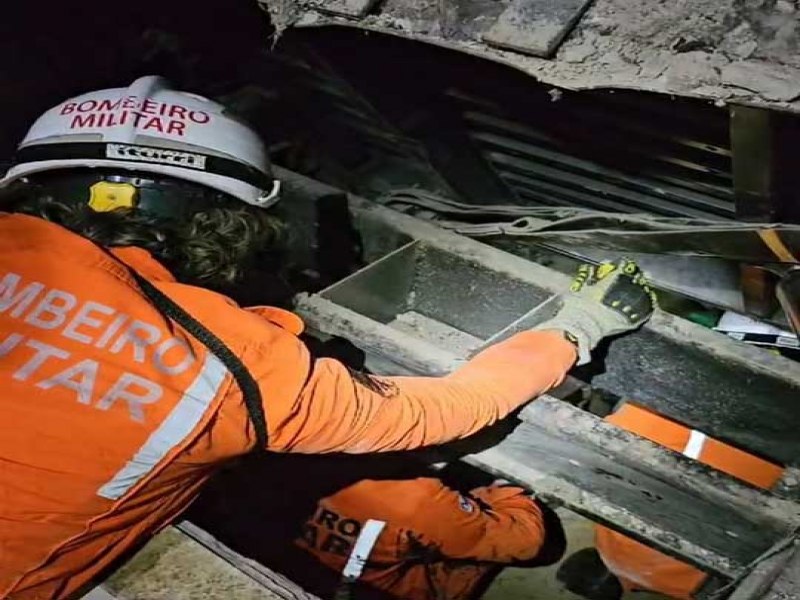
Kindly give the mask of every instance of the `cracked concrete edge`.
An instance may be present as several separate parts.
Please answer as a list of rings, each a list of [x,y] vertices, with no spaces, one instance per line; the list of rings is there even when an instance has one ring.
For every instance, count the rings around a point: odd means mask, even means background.
[[[719,106],[741,104],[800,114],[800,68],[769,61],[744,58],[737,60],[720,60],[720,54],[702,52],[674,53],[659,49],[641,48],[642,59],[639,65],[614,64],[612,51],[601,57],[595,55],[595,51],[569,39],[551,60],[492,47],[477,40],[453,40],[434,34],[405,30],[399,25],[392,27],[378,19],[355,20],[319,12],[303,0],[258,0],[259,4],[272,15],[277,29],[281,32],[290,27],[305,28],[320,28],[330,26],[341,26],[403,38],[449,49],[502,64],[528,74],[541,83],[569,90],[634,90],[709,101]],[[581,69],[575,73],[575,62],[581,63]]]
[[[239,600],[318,600],[281,575],[236,553],[193,525],[186,523],[166,528],[151,540],[103,584],[102,588],[118,600],[213,600],[232,598]],[[188,524],[190,535],[180,528]]]

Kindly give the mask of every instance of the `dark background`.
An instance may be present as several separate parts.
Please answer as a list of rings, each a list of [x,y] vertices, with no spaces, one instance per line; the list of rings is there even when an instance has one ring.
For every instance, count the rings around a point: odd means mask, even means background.
[[[7,158],[32,122],[38,115],[66,98],[95,89],[126,86],[139,76],[153,74],[165,75],[180,88],[211,96],[219,96],[239,87],[244,79],[269,76],[261,68],[253,69],[259,51],[267,47],[270,30],[268,19],[254,1],[178,0],[119,2],[84,0],[77,2],[48,1],[42,3],[24,2],[7,2],[0,28],[0,54],[3,58],[0,68],[0,157]]]

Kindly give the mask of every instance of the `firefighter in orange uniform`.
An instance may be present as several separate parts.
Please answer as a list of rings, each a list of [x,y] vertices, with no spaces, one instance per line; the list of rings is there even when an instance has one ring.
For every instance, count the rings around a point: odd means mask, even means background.
[[[562,565],[559,576],[571,591],[595,600],[614,600],[620,598],[624,591],[653,591],[675,599],[690,600],[704,585],[707,575],[699,570],[599,525],[596,530],[596,551],[587,549],[572,556]],[[770,488],[781,478],[783,468],[751,455],[643,408],[626,403],[605,420],[622,428],[746,482],[764,489]]]
[[[143,76],[130,86],[88,93],[60,104],[37,119],[19,148],[15,163],[0,182],[4,212],[0,214],[0,471],[0,597],[21,600],[69,597],[105,573],[111,564],[180,514],[221,464],[256,449],[305,453],[346,452],[359,453],[411,449],[464,437],[496,421],[558,383],[578,358],[585,361],[599,338],[637,328],[650,314],[653,307],[646,283],[629,263],[565,296],[563,309],[549,322],[485,350],[446,378],[363,378],[331,359],[313,360],[297,336],[304,326],[297,316],[273,308],[241,308],[220,292],[237,283],[278,237],[281,227],[266,209],[279,198],[280,183],[272,177],[264,145],[255,133],[213,101],[171,89],[163,79]],[[635,292],[624,313],[610,305],[622,289]]]
[[[506,565],[535,567],[555,564],[563,554],[567,544],[557,514],[519,487],[503,485],[479,487],[464,495],[447,487],[437,478],[417,478],[406,480],[363,480],[321,500],[316,511],[305,524],[296,543],[341,576],[339,590],[349,590],[354,598],[392,598],[414,600],[466,600],[472,598]]]

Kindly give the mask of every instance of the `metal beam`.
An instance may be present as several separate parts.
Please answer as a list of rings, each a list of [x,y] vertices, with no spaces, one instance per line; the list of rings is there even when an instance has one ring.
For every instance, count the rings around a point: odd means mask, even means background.
[[[769,110],[750,106],[732,105],[730,111],[730,130],[736,213],[737,219],[754,221],[771,222],[778,216],[779,208],[774,193],[774,148],[773,113]]]

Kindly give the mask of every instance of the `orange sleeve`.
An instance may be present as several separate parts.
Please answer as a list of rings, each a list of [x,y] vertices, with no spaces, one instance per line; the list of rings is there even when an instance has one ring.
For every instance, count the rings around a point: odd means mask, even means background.
[[[436,481],[434,489],[427,490],[429,499],[418,513],[416,530],[430,539],[444,556],[449,558],[504,563],[530,560],[538,554],[544,544],[545,527],[540,509],[522,488],[512,486],[476,488],[466,497]],[[435,480],[427,480],[432,488]]]
[[[288,419],[272,437],[271,449],[306,453],[341,452],[359,453],[413,449],[463,438],[501,419],[526,402],[559,384],[576,359],[576,348],[558,331],[527,331],[486,349],[447,377],[374,377],[379,386],[365,385],[339,362],[331,359],[317,359]]]

